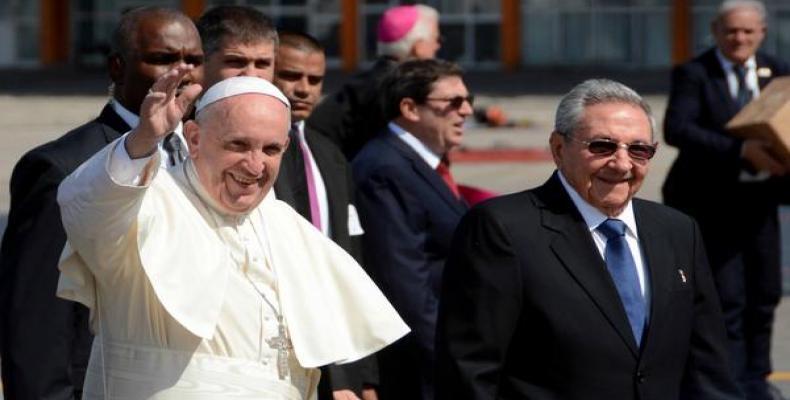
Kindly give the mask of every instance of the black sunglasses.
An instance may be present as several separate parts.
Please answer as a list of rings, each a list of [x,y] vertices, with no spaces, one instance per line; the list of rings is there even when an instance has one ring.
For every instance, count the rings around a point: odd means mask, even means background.
[[[655,155],[657,148],[657,144],[633,143],[629,144],[603,139],[584,140],[575,138],[571,136],[570,139],[586,145],[588,150],[592,154],[604,156],[610,156],[616,152],[620,148],[626,149],[630,157],[637,160],[649,160]]]
[[[455,109],[459,109],[463,106],[464,102],[468,102],[471,107],[475,106],[474,105],[474,95],[470,94],[467,96],[456,96],[452,97],[436,98],[426,97],[425,100],[432,101],[444,101],[449,103],[449,106]]]

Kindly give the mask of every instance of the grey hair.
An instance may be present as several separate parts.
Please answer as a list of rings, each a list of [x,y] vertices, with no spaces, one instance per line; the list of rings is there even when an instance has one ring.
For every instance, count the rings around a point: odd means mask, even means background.
[[[413,28],[402,38],[394,42],[386,43],[379,41],[377,43],[377,52],[379,56],[389,56],[401,60],[407,58],[412,49],[413,45],[419,40],[428,39],[431,32],[431,26],[434,22],[438,24],[439,14],[435,8],[421,4],[417,4],[418,18]]]
[[[567,138],[571,137],[580,126],[583,116],[586,107],[598,104],[609,103],[621,103],[633,105],[642,109],[649,119],[651,132],[651,142],[654,136],[656,123],[649,104],[634,90],[621,83],[607,79],[589,79],[576,86],[562,98],[558,106],[555,117],[555,132]]]
[[[750,8],[757,12],[764,24],[766,19],[766,8],[762,1],[758,0],[725,0],[720,5],[717,11],[715,22],[718,22],[727,14],[737,9],[744,8]]]

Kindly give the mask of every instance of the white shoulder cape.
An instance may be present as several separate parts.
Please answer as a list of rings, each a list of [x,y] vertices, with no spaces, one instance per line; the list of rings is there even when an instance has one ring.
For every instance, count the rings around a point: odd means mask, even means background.
[[[379,350],[408,333],[409,329],[378,288],[351,256],[323,235],[289,206],[279,200],[267,199],[259,205],[270,244],[271,260],[277,277],[281,307],[286,320],[296,356],[302,366],[308,368],[357,360]],[[141,267],[151,283],[159,302],[172,317],[192,333],[203,338],[211,338],[222,306],[231,265],[221,242],[212,229],[212,224],[197,210],[199,198],[183,183],[183,169],[177,168],[156,175],[143,195],[135,222],[128,234],[136,234]],[[96,328],[96,284],[91,268],[112,268],[112,266],[88,266],[78,249],[73,249],[69,241],[61,257],[57,296],[85,304],[91,311],[91,326]],[[93,169],[90,185],[116,185],[105,168],[109,154],[97,155],[84,167]]]

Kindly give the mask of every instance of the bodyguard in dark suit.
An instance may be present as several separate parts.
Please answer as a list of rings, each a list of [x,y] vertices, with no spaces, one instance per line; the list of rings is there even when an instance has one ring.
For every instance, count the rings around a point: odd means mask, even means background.
[[[96,119],[73,130],[56,140],[38,147],[25,154],[15,167],[11,179],[11,210],[0,253],[0,352],[5,399],[79,399],[92,341],[88,326],[88,310],[81,305],[56,298],[55,291],[59,274],[57,266],[65,238],[55,197],[59,183],[86,159],[131,128],[143,98],[151,84],[158,76],[181,62],[200,65],[202,58],[201,44],[196,29],[188,17],[176,11],[159,8],[146,8],[131,11],[123,16],[113,38],[113,50],[108,60],[109,71],[113,82],[113,98]],[[201,79],[199,68],[186,81],[193,82]]]
[[[412,330],[405,338],[380,352],[381,399],[433,399],[434,336],[439,290],[444,262],[449,252],[450,239],[458,221],[467,209],[466,204],[459,198],[457,188],[450,175],[446,161],[447,152],[461,143],[464,120],[472,113],[471,97],[463,81],[460,68],[453,64],[435,59],[403,62],[387,79],[384,86],[385,115],[390,122],[387,129],[365,145],[352,163],[360,215],[366,232],[363,238],[365,264],[372,277]]]
[[[575,87],[560,102],[550,146],[558,171],[541,187],[488,201],[468,212],[456,232],[445,271],[439,314],[437,399],[564,399],[666,400],[671,399],[741,399],[728,365],[723,322],[699,231],[693,219],[662,205],[633,198],[641,185],[656,147],[649,107],[633,90],[611,80],[589,80]]]
[[[289,204],[356,259],[361,262],[359,237],[363,233],[353,202],[354,192],[350,166],[341,152],[330,140],[304,125],[304,121],[309,115],[320,98],[326,66],[324,49],[316,39],[302,32],[280,31],[273,83],[286,95],[291,105],[291,118],[292,126],[289,145],[283,156],[279,174],[274,186],[276,196]],[[378,382],[375,358],[369,357],[355,363],[323,367],[319,390],[319,400],[346,400],[375,398],[375,387]]]
[[[692,215],[700,225],[723,309],[736,375],[750,399],[772,399],[766,379],[771,372],[770,347],[774,310],[781,297],[780,243],[777,211],[781,193],[787,193],[787,181],[779,178],[787,172],[784,165],[771,154],[767,144],[756,139],[739,139],[724,130],[725,124],[774,77],[790,73],[786,63],[757,51],[765,33],[763,5],[757,1],[732,1],[722,5],[711,29],[718,45],[672,71],[672,84],[664,128],[666,143],[678,147],[679,153],[663,186],[664,203]]]

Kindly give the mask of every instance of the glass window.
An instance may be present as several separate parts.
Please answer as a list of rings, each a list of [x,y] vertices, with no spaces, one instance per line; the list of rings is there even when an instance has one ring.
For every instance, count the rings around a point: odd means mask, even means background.
[[[522,28],[522,41],[523,45],[522,60],[525,64],[541,65],[552,64],[556,62],[558,58],[557,50],[559,14],[551,11],[543,13],[537,12],[528,14],[522,19],[523,23]]]
[[[613,12],[602,12],[595,14],[595,21],[593,33],[595,53],[594,60],[606,63],[625,63],[632,61],[631,54],[631,38],[630,19],[628,13],[624,12],[615,11]]]
[[[461,23],[443,23],[440,28],[444,39],[442,46],[437,55],[440,58],[457,62],[464,59],[466,46],[465,37],[465,26]]]
[[[38,24],[19,24],[16,30],[17,40],[17,52],[16,56],[21,60],[37,60],[39,55],[39,33]]]
[[[562,63],[581,64],[594,59],[594,42],[591,34],[591,22],[589,17],[589,13],[577,12],[566,12],[561,14],[560,21],[562,31]]]
[[[475,25],[474,36],[475,34],[475,50],[474,61],[499,61],[501,48],[500,31],[500,25],[487,23],[485,24],[479,24]]]

